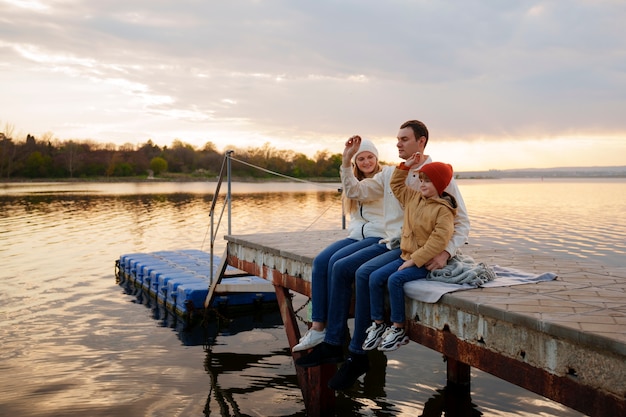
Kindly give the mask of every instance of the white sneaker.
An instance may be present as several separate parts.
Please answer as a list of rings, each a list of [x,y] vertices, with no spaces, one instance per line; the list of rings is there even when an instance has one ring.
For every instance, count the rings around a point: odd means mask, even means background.
[[[409,343],[409,339],[404,328],[399,328],[392,326],[387,328],[382,336],[382,340],[378,346],[378,350],[383,351],[390,351],[398,349],[401,346]]]
[[[372,321],[372,325],[366,329],[367,336],[362,346],[362,349],[367,351],[372,350],[378,347],[382,339],[387,327],[386,327],[385,323],[376,324],[378,323]]]
[[[323,342],[326,334],[326,330],[318,331],[311,328],[306,332],[304,336],[300,338],[299,343],[294,346],[292,350],[294,352],[305,350],[312,348]]]

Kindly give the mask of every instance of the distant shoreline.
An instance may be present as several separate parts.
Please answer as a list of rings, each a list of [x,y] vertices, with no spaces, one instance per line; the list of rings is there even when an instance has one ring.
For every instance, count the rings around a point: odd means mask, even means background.
[[[534,169],[491,170],[485,171],[460,171],[454,174],[456,179],[471,180],[471,179],[490,180],[519,178],[517,179],[532,178],[554,179],[599,178],[626,178],[626,166],[617,166],[613,167],[577,167]],[[108,182],[112,183],[121,182],[217,182],[217,176],[208,177],[190,174],[165,174],[150,179],[148,176],[116,177],[63,178],[6,178],[0,179],[0,183],[26,183],[49,182]],[[276,176],[263,178],[251,177],[233,177],[232,180],[238,182],[258,183],[269,182],[292,182],[297,181],[327,183],[341,182],[339,176],[333,177],[289,178]]]
[[[111,183],[134,182],[140,183],[177,182],[204,182],[217,183],[217,178],[213,177],[181,176],[173,177],[156,177],[152,178],[144,177],[102,177],[80,178],[35,178],[1,179],[0,184],[17,184],[40,183]],[[257,183],[276,182],[296,182],[298,181],[324,183],[336,183],[341,182],[340,177],[332,178],[325,177],[323,178],[300,178],[288,179],[279,177],[273,178],[233,177],[231,180],[235,182]]]
[[[194,182],[217,183],[217,179],[203,179],[195,177],[183,178],[156,178],[152,179],[119,177],[119,178],[58,179],[32,179],[0,180],[0,186],[3,184],[8,185],[12,184],[61,183],[75,184],[84,183],[190,183]],[[480,176],[466,176],[460,175],[454,178],[462,181],[484,180],[494,181],[503,180],[522,180],[526,179],[531,180],[549,180],[602,179],[626,179],[626,175],[622,176],[514,176],[502,177]],[[245,183],[268,183],[273,182],[292,183],[296,182],[311,183],[328,183],[330,184],[341,183],[340,177],[318,179],[320,178],[293,179],[277,178],[273,179],[267,178],[262,179],[248,178],[232,178],[232,182]]]
[[[460,171],[456,173],[457,178],[464,179],[494,179],[517,178],[626,178],[626,166],[613,166],[609,167],[562,167],[558,168],[522,169],[497,170],[479,171]]]

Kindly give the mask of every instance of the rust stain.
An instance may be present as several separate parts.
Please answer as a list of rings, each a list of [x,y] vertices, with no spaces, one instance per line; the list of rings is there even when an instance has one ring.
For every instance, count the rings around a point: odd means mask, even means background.
[[[592,388],[577,381],[575,377],[554,375],[545,370],[489,350],[478,344],[473,344],[458,338],[449,331],[432,329],[410,319],[407,328],[410,339],[445,355],[448,361],[460,362],[469,366],[482,370],[499,378],[591,416],[621,416],[626,415],[626,399]],[[448,381],[454,383],[469,383],[469,375],[468,381],[464,381],[463,374],[451,376],[449,367]],[[466,371],[456,363],[456,372]]]

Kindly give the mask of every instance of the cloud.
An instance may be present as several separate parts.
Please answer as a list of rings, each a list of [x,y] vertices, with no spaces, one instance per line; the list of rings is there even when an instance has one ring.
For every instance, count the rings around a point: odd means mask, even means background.
[[[291,146],[312,154],[317,146],[340,152],[343,138],[354,133],[389,140],[403,121],[417,117],[425,121],[441,141],[520,141],[574,135],[624,136],[626,127],[622,109],[626,108],[626,5],[619,1],[599,0],[506,2],[462,1],[323,1],[309,2],[278,1],[180,2],[139,0],[96,2],[65,0],[38,2],[0,0],[0,72],[12,105],[0,104],[0,122],[13,123],[33,134],[52,131],[61,138],[91,138],[103,141],[140,143],[150,139],[167,144],[175,137],[199,145],[206,141],[243,146],[267,141],[278,147]]]

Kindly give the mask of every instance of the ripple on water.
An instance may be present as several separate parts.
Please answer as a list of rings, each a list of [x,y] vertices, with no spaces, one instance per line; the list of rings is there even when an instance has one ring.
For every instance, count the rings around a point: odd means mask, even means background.
[[[87,196],[68,191],[56,196],[47,187],[45,196],[0,197],[0,254],[4,262],[0,274],[0,358],[3,371],[0,375],[0,414],[26,417],[50,415],[102,416],[207,415],[228,410],[248,415],[304,415],[302,400],[281,325],[263,326],[250,317],[250,328],[237,330],[238,320],[216,337],[216,343],[209,351],[183,341],[196,337],[163,320],[154,306],[142,305],[114,282],[114,262],[124,253],[190,248],[208,248],[210,198],[200,192],[166,193],[134,195],[123,186],[119,196],[108,187],[104,196],[90,188]],[[459,182],[472,221],[471,244],[589,259],[625,267],[626,224],[623,183],[602,195],[616,195],[618,211],[590,199],[579,199],[570,187],[534,185]],[[374,363],[372,372],[353,390],[338,398],[338,407],[348,415],[372,415],[372,410],[391,415],[437,412],[444,399],[445,364],[439,354],[412,343]],[[233,202],[233,234],[341,228],[341,202],[337,192],[284,193],[249,192],[236,195]],[[579,416],[575,412],[485,374],[472,371],[472,398],[466,398],[468,408],[487,415],[554,416]],[[226,235],[226,217],[215,235]],[[218,240],[215,253],[221,254],[226,244]]]

